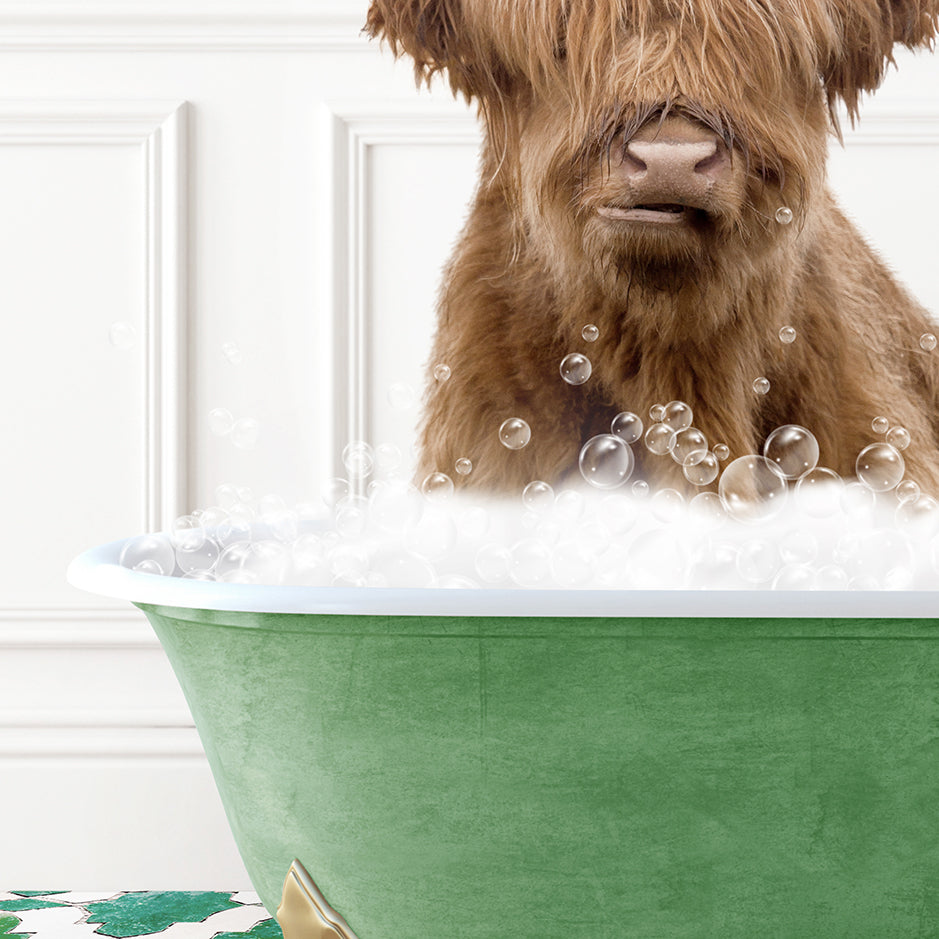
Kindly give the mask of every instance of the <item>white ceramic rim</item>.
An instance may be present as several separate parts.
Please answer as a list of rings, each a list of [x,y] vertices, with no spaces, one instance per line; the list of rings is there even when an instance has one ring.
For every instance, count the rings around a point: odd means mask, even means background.
[[[664,589],[657,590],[473,589],[314,587],[226,584],[162,576],[133,571],[118,564],[121,551],[128,538],[89,549],[74,560],[68,568],[67,579],[74,586],[92,593],[133,602],[181,608],[258,613],[283,613],[365,615],[504,617],[811,618],[863,619],[939,619],[939,591],[795,591]]]

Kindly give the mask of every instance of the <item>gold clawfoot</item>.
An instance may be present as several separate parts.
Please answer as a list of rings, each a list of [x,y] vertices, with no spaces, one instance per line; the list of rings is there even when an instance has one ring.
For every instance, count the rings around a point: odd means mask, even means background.
[[[285,879],[282,899],[276,915],[285,939],[357,939],[341,915],[333,910],[301,863],[295,859]]]

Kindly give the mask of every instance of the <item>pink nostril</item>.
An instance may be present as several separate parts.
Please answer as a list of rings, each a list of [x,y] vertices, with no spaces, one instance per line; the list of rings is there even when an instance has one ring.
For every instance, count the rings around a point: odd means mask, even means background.
[[[656,177],[676,179],[692,178],[697,174],[709,176],[719,173],[726,159],[725,153],[716,139],[696,142],[650,140],[633,140],[627,146],[622,169],[627,176],[636,176],[647,174]]]

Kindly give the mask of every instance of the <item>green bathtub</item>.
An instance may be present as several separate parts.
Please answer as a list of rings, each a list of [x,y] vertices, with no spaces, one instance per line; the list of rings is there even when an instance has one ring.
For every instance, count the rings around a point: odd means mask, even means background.
[[[167,652],[191,707],[244,862],[265,904],[274,912],[291,862],[298,858],[356,939],[497,939],[755,937],[907,939],[939,935],[939,623],[929,617],[936,594],[795,593],[325,590],[202,584],[125,571],[116,565],[119,544],[85,554],[72,568],[74,584],[134,601],[144,610]]]

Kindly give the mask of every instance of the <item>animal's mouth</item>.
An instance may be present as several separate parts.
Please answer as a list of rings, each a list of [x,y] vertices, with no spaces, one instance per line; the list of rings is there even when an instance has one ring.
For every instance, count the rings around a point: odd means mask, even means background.
[[[677,203],[645,203],[627,207],[613,205],[599,206],[596,213],[607,219],[658,224],[673,224],[685,222],[695,210],[691,207]]]

